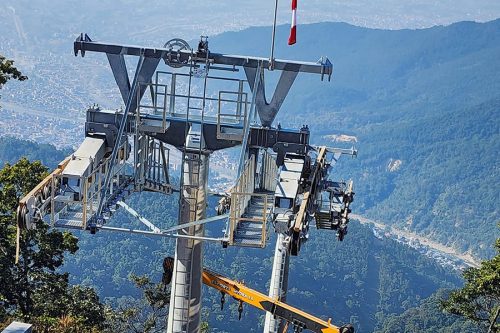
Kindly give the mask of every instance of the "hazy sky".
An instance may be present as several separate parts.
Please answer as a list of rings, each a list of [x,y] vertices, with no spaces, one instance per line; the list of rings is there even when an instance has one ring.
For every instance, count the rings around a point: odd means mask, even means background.
[[[112,37],[116,40],[117,35],[121,35],[120,40],[139,41],[168,39],[173,36],[188,39],[197,38],[201,33],[211,35],[230,30],[238,30],[251,26],[271,25],[273,20],[274,0],[219,0],[215,1],[199,0],[150,0],[146,2],[130,0],[0,0],[0,33],[17,28],[24,29],[29,40],[29,34],[44,33],[73,33],[82,31]],[[365,27],[393,29],[408,28],[419,28],[447,24],[463,20],[488,21],[500,17],[500,0],[324,0],[298,0],[298,24],[327,21],[341,21]],[[279,0],[278,23],[285,24],[289,23],[291,14],[290,7],[291,0]],[[20,21],[14,24],[14,13]]]

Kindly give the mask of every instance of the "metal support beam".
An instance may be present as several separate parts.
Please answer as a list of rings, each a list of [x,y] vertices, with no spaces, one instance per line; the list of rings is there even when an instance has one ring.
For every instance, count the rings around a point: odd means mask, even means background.
[[[120,55],[112,54],[107,54],[107,57],[115,79],[117,85],[120,91],[124,104],[126,104],[128,97],[130,93],[130,82],[125,61],[123,55],[119,54]]]
[[[310,132],[308,128],[295,129],[275,128],[265,128],[261,126],[254,125],[250,125],[248,139],[248,147],[253,148],[273,148],[278,143],[296,144],[309,145]],[[105,136],[107,141],[112,143],[117,136],[118,128],[123,119],[123,113],[110,110],[102,110],[98,108],[91,108],[87,110],[86,134],[90,135],[98,133]],[[185,132],[186,120],[175,117],[167,116],[166,120],[170,124],[164,133],[157,133],[145,132],[149,135],[162,142],[176,147],[180,149],[184,146],[184,141],[182,138]],[[217,139],[217,124],[209,119],[205,119],[203,127],[203,136],[207,150],[214,151],[236,146],[242,144],[238,141],[230,141]],[[131,125],[134,119],[129,114],[125,128],[126,134],[134,134],[135,131]],[[158,120],[160,116],[148,115],[141,115],[140,120]],[[241,125],[237,126],[228,124],[227,127],[233,129],[242,129]],[[190,123],[198,123],[195,121],[190,121]]]
[[[162,231],[152,223],[148,220],[137,213],[137,212],[122,201],[118,201],[117,204],[122,207],[130,214],[138,220],[149,228],[152,232],[157,233],[161,233]]]
[[[135,112],[138,102],[137,93],[137,89],[140,89],[140,96],[141,98],[146,88],[146,85],[138,85],[142,82],[149,82],[159,63],[159,59],[145,58],[141,56],[138,61],[131,89],[127,98],[127,102],[116,138],[111,156],[109,168],[108,168],[102,190],[101,198],[98,207],[97,216],[101,215],[103,210],[107,192],[109,189],[110,182],[112,177],[112,171],[124,132],[128,114]]]
[[[85,34],[81,34],[74,43],[74,51],[76,56],[79,51],[83,57],[86,51],[96,52],[100,52],[108,54],[142,56],[146,58],[169,59],[177,59],[177,63],[187,63],[191,60],[197,63],[205,64],[206,60],[206,53],[196,52],[193,59],[191,50],[175,50],[163,48],[152,48],[136,46],[115,44],[103,43],[93,41]],[[326,57],[322,57],[318,62],[305,62],[275,59],[273,63],[273,70],[291,71],[318,74],[322,76],[326,75],[330,78],[333,71],[332,63]],[[208,58],[209,64],[258,68],[261,63],[264,68],[269,68],[271,59],[265,58],[236,55],[228,55],[209,52]]]
[[[353,147],[351,149],[337,148],[326,147],[326,148],[329,153],[340,154],[350,155],[353,157],[357,157],[358,150]],[[315,147],[318,148],[320,147]]]
[[[137,66],[131,91],[127,97],[127,101],[126,106],[115,141],[113,150],[111,155],[110,162],[106,174],[105,180],[102,188],[102,192],[97,211],[97,216],[101,215],[103,210],[106,197],[108,191],[112,176],[112,172],[118,151],[124,131],[126,123],[127,115],[129,114],[135,95],[136,89],[138,86],[138,76],[142,68],[144,62],[144,58],[140,56]]]
[[[207,50],[199,50],[195,52],[185,49],[174,50],[170,48],[152,48],[113,44],[101,43],[93,41],[85,34],[81,34],[74,43],[74,51],[76,56],[79,51],[83,57],[86,51],[101,52],[106,53],[113,71],[114,76],[123,98],[126,102],[128,79],[124,59],[124,55],[140,56],[146,59],[162,59],[173,65],[172,60],[178,66],[184,66],[188,64],[204,64],[229,66],[234,70],[236,66],[243,67],[252,91],[256,98],[256,108],[263,127],[270,127],[299,72],[320,74],[322,80],[326,74],[330,80],[333,69],[333,65],[326,57],[322,57],[317,63],[274,59],[273,54],[270,59],[263,58],[212,53]],[[282,71],[280,78],[270,102],[266,102],[264,79],[264,72],[259,68],[265,68]],[[145,83],[150,82],[150,77],[139,82]],[[256,80],[256,75],[261,75],[261,80]],[[143,93],[141,90],[141,98]]]
[[[188,223],[186,223],[164,230],[162,230],[154,225],[154,224],[142,216],[138,213],[132,208],[122,201],[118,201],[117,204],[122,207],[131,215],[137,219],[142,223],[148,227],[151,231],[157,234],[161,234],[170,235],[172,232],[191,227],[218,221],[228,218],[230,214],[226,214],[203,219]]]
[[[134,229],[130,228],[113,227],[105,226],[98,226],[98,230],[120,232],[145,235],[146,236],[156,236],[170,238],[184,239],[189,240],[204,241],[208,241],[221,243],[227,241],[227,238],[218,238],[198,236],[194,236],[178,234],[156,233],[151,231]],[[61,226],[57,228],[62,228]]]
[[[287,95],[298,73],[295,66],[290,64],[283,69],[271,100],[272,101],[268,103],[265,96],[265,91],[264,72],[260,71],[260,79],[256,85],[254,84],[257,73],[257,69],[252,67],[244,66],[245,72],[253,95],[256,96],[255,101],[258,114],[263,126],[270,127]]]
[[[198,226],[200,225],[218,221],[229,218],[229,214],[222,214],[224,215],[215,216],[192,222],[179,225],[176,226],[163,231],[165,233],[167,233],[184,229],[194,226]]]
[[[240,154],[238,171],[237,178],[239,178],[243,170],[247,156],[248,152],[248,144],[250,125],[254,120],[254,116],[256,108],[256,94],[252,94],[252,98],[249,112],[245,121],[245,126],[243,130],[243,135],[242,146]],[[263,74],[261,75],[254,75],[252,80],[251,86],[260,85],[260,79],[263,78]],[[255,69],[255,72],[263,73],[263,69],[261,65]]]

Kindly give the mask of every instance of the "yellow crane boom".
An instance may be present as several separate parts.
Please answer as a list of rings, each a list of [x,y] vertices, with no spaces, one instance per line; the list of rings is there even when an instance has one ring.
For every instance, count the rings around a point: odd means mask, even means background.
[[[242,308],[242,304],[245,303],[259,309],[270,313],[277,317],[285,320],[296,328],[297,332],[307,330],[318,333],[354,333],[354,328],[349,324],[338,327],[331,324],[331,319],[326,321],[305,312],[299,309],[279,301],[246,286],[241,282],[232,280],[208,269],[203,268],[202,279],[204,284],[232,297],[240,302],[239,311],[241,317]],[[164,278],[164,283],[169,284],[172,277],[173,258],[167,257],[164,261],[163,265],[165,273]],[[223,303],[224,298],[220,299]]]

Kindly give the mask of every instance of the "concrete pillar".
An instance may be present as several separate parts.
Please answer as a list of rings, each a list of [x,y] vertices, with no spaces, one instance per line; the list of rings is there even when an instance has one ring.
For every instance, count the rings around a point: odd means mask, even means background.
[[[172,284],[171,296],[167,329],[167,333],[198,333],[200,330],[202,298],[202,242],[198,240],[184,239],[177,239]],[[206,218],[206,199],[209,164],[209,156],[196,153],[184,153],[183,182],[180,188],[182,193],[179,204],[179,225],[185,223]],[[204,226],[200,225],[183,229],[178,233],[200,236],[204,236]]]

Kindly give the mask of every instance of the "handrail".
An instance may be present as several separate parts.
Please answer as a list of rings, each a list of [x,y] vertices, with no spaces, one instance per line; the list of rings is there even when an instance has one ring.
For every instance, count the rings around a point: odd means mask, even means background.
[[[248,118],[247,114],[248,104],[248,94],[244,92],[240,90],[238,91],[232,91],[220,90],[218,94],[217,113],[217,138],[222,139],[236,140],[243,141],[245,128],[247,127]],[[230,120],[234,120],[234,124],[239,124],[243,122],[243,127],[241,133],[222,133],[221,128],[223,124],[222,122],[223,118],[226,125]],[[236,103],[235,113],[222,113],[222,103]],[[222,98],[223,94],[230,95],[235,95],[237,96],[236,100],[231,100]],[[241,112],[243,108],[243,115]]]
[[[236,229],[241,217],[244,213],[252,196],[249,196],[254,193],[255,157],[253,154],[246,162],[242,172],[238,178],[234,186],[230,190],[231,202],[229,228],[229,242],[231,245],[234,241],[234,232]]]
[[[261,181],[259,185],[261,189],[268,191],[275,191],[276,186],[277,182],[278,167],[276,164],[276,160],[273,155],[264,150],[264,152],[262,160],[261,177],[260,179]]]

